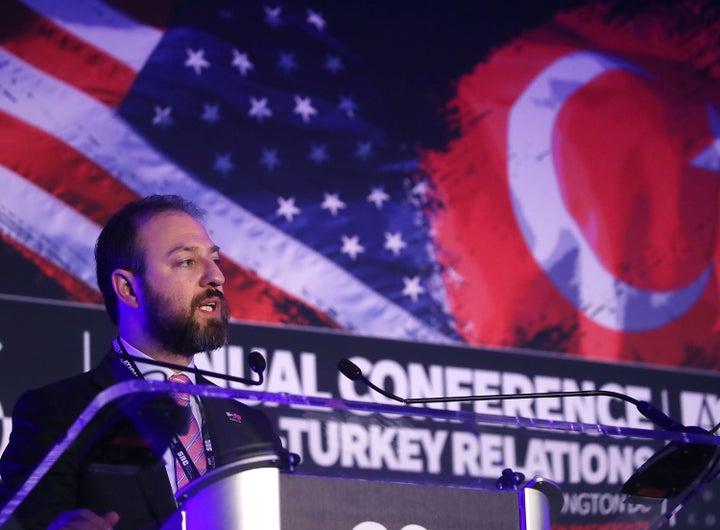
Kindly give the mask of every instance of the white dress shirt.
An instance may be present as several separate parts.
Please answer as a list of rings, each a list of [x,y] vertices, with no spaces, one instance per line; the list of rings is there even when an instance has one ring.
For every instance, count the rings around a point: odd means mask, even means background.
[[[173,369],[136,361],[135,363],[138,369],[146,380],[166,381],[172,375],[177,373]],[[170,484],[174,493],[176,493],[177,488],[175,458],[169,446],[163,456],[165,466]],[[199,424],[202,425],[202,419],[201,412],[198,400],[198,396],[190,394],[190,403],[192,412]],[[141,359],[152,359],[121,338],[120,339],[128,354]],[[190,380],[193,385],[196,381],[195,373],[190,371],[183,372]],[[194,361],[191,361],[189,368],[194,368]]]

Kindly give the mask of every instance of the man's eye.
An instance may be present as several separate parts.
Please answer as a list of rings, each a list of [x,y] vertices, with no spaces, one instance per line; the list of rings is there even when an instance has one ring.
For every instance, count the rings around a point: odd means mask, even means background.
[[[184,259],[179,262],[180,266],[185,267],[187,267],[191,265],[193,261],[192,259]]]

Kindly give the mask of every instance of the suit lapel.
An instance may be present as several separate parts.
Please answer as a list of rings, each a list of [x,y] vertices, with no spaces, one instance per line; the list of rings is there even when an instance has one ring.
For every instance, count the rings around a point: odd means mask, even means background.
[[[145,498],[150,509],[159,522],[165,521],[176,509],[177,505],[163,460],[159,460],[156,465],[142,468],[135,477],[139,489]],[[112,349],[93,371],[93,382],[102,390],[120,382],[135,378],[129,371],[116,357]]]

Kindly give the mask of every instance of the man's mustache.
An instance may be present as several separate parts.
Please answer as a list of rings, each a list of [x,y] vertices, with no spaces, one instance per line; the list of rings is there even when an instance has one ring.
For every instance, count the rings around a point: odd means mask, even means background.
[[[209,288],[205,292],[195,296],[191,302],[191,308],[196,309],[202,305],[209,298],[216,298],[219,300],[221,316],[224,320],[227,320],[229,311],[226,299],[223,292],[216,289]]]

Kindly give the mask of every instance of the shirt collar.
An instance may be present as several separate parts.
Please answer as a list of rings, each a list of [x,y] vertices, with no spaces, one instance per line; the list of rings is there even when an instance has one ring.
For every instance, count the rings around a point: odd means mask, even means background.
[[[128,354],[139,359],[134,362],[138,369],[146,380],[157,380],[164,381],[177,372],[170,368],[154,365],[149,363],[145,363],[141,360],[145,359],[153,361],[153,359],[136,348],[120,337],[120,339]],[[192,371],[195,367],[193,359],[188,367],[192,370],[186,370],[182,372],[190,379],[191,383],[196,383],[196,374]]]

